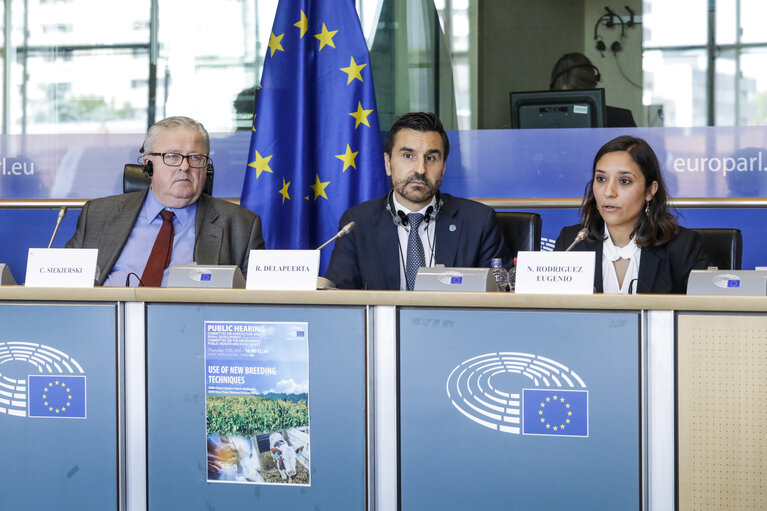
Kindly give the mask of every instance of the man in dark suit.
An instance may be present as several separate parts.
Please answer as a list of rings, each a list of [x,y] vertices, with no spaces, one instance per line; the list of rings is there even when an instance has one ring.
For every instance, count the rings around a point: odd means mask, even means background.
[[[392,179],[393,190],[386,195],[352,207],[341,217],[340,226],[354,220],[356,227],[349,234],[336,240],[326,277],[339,288],[404,290],[412,289],[418,267],[440,264],[450,267],[489,267],[492,258],[508,259],[502,235],[497,225],[495,211],[479,203],[439,192],[449,151],[449,141],[438,117],[429,113],[408,113],[397,119],[387,136],[384,155],[386,172]]]
[[[170,266],[187,263],[237,265],[246,273],[250,249],[264,248],[259,216],[244,208],[202,193],[209,161],[209,136],[202,124],[187,117],[171,117],[158,122],[150,128],[141,149],[145,172],[152,177],[151,189],[89,201],[83,208],[74,235],[65,246],[69,248],[98,248],[96,284],[100,285],[125,286],[132,275],[130,283],[156,286],[165,285]]]

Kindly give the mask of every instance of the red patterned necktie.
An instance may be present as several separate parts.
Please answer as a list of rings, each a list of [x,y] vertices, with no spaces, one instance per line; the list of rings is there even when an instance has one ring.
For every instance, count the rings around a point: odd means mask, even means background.
[[[157,287],[161,286],[162,279],[165,268],[169,266],[171,255],[174,236],[173,219],[174,215],[173,211],[163,210],[159,213],[162,216],[163,222],[156,239],[143,273],[141,280],[144,286],[152,286]]]

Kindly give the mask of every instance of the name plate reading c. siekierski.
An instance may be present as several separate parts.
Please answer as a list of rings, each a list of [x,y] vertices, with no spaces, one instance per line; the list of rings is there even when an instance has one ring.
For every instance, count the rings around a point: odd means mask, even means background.
[[[316,290],[320,258],[320,252],[316,250],[252,250],[249,257],[246,289],[263,290]]]
[[[25,283],[25,287],[93,287],[95,282],[98,249],[75,249],[59,248],[55,249],[29,248]]]
[[[593,294],[594,286],[595,258],[595,252],[518,252],[515,293],[548,294]]]

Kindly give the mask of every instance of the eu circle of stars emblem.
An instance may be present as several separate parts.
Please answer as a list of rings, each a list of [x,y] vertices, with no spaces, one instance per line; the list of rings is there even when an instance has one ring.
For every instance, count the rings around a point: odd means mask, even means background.
[[[86,377],[82,375],[28,375],[28,417],[86,418]]]

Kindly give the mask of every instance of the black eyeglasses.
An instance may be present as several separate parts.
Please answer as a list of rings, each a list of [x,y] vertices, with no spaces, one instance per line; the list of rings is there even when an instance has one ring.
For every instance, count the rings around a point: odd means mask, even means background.
[[[202,168],[206,166],[209,160],[209,157],[205,155],[195,154],[184,155],[179,153],[168,152],[164,153],[148,153],[148,155],[155,156],[162,156],[163,163],[169,166],[180,166],[186,157],[190,167],[195,168]]]

